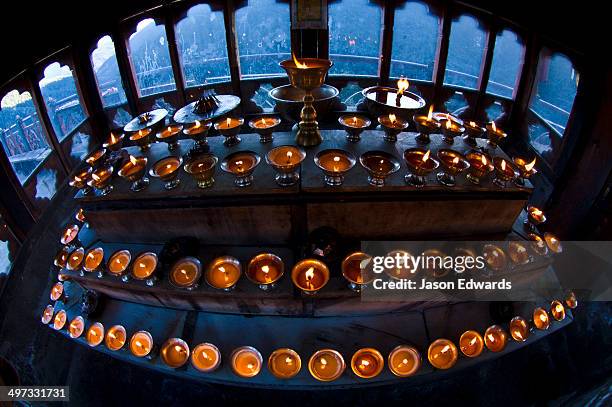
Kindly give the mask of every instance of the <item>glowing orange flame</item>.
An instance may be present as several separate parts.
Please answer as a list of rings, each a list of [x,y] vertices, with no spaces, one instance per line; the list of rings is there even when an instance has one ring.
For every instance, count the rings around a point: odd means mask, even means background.
[[[310,280],[314,278],[314,267],[310,267],[305,273],[305,276],[306,280]]]
[[[481,159],[482,164],[486,166],[487,164],[487,160],[485,156],[483,155],[482,154]]]
[[[427,162],[430,156],[431,152],[429,149],[422,157],[422,161],[425,162]]]
[[[503,158],[501,162],[501,167],[502,171],[505,171],[506,169],[506,162]]]
[[[452,160],[452,164],[455,165],[459,163],[459,158],[458,156],[456,157]]]
[[[94,174],[92,174],[92,179],[96,181],[100,181],[100,177],[98,175]]]
[[[446,123],[445,125],[446,129],[451,129],[451,121],[450,117],[447,116]]]
[[[431,104],[428,112],[427,120],[432,120],[434,106],[432,105]]]
[[[110,144],[115,144],[117,141],[117,139],[111,131],[110,138]]]
[[[391,123],[395,123],[396,122],[396,118],[395,114],[389,114],[389,116],[388,117]]]
[[[529,163],[525,165],[525,170],[529,172],[530,171],[533,169],[536,163],[536,159],[534,156],[534,159]]]
[[[303,63],[300,62],[296,57],[294,53],[292,53],[292,58],[295,64],[298,69],[306,69],[308,68],[307,64]]]
[[[130,155],[129,159],[131,163],[131,164],[135,166],[137,164],[137,160],[134,156]]]
[[[497,128],[495,122],[493,121],[492,120],[491,125],[493,132],[497,132]]]
[[[409,83],[407,79],[402,77],[397,81],[398,92],[397,90],[397,93],[398,95],[402,95],[406,89],[407,90],[409,87]]]
[[[196,120],[194,124],[195,129],[196,128],[198,128],[202,125],[201,124],[199,120]]]
[[[228,117],[226,120],[226,125],[228,128],[231,124],[231,118]]]

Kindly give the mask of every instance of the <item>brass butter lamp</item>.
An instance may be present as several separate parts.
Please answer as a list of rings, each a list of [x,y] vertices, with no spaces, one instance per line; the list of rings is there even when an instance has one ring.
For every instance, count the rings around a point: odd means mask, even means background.
[[[333,64],[333,62],[327,59],[305,58],[298,60],[292,53],[292,59],[280,62],[280,66],[287,72],[291,85],[306,92],[303,99],[304,105],[301,112],[296,139],[297,144],[304,147],[313,146],[320,144],[322,140],[318,125],[316,111],[313,104],[314,98],[312,91],[320,87],[324,84],[327,73]]]

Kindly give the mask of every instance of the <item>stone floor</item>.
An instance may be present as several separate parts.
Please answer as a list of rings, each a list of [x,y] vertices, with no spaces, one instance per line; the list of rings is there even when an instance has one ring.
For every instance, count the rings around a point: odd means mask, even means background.
[[[71,404],[89,406],[151,402],[160,405],[200,404],[233,406],[262,399],[269,405],[319,405],[334,404],[358,406],[379,403],[387,405],[492,405],[538,405],[603,406],[612,404],[612,303],[582,303],[574,312],[575,320],[569,327],[529,346],[494,360],[428,382],[406,379],[405,385],[354,390],[318,392],[256,390],[186,381],[121,362],[100,353],[75,344],[40,324],[40,312],[47,303],[45,294],[53,278],[48,269],[57,250],[56,242],[60,227],[76,210],[71,199],[54,203],[46,218],[36,228],[14,263],[14,268],[0,297],[0,356],[10,361],[17,370],[22,384],[67,385],[71,387]]]

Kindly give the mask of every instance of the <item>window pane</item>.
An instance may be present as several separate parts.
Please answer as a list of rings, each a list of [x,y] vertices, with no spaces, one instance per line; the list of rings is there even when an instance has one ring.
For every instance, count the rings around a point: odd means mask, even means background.
[[[402,76],[412,79],[432,81],[434,63],[436,56],[439,21],[438,17],[429,13],[428,5],[418,2],[408,2],[396,9],[394,23],[392,60],[391,65],[391,77],[398,77]]]
[[[51,151],[46,140],[39,118],[29,92],[19,93],[16,89],[5,95],[0,102],[0,141],[19,180],[23,184],[26,180]]]
[[[140,96],[145,96],[175,90],[176,86],[169,53],[165,28],[163,25],[156,25],[155,19],[147,18],[138,23],[136,30],[129,38],[129,46],[130,60],[135,73],[138,90]]]
[[[86,116],[82,107],[72,70],[68,65],[60,65],[57,61],[48,65],[44,71],[44,77],[40,80],[39,84],[46,108],[54,130],[59,140],[61,141],[84,120]]]
[[[480,27],[477,19],[468,15],[463,15],[457,20],[453,21],[451,27],[451,31],[444,83],[469,88],[476,89],[478,82],[485,44],[486,38],[485,32]]]
[[[212,83],[230,81],[230,75],[223,15],[222,11],[211,11],[210,5],[202,4],[190,8],[186,18],[177,23],[176,28],[177,45],[186,87],[192,87]]]
[[[110,36],[101,37],[97,44],[97,48],[92,51],[91,56],[91,60],[101,99],[104,107],[111,107],[123,104],[127,101],[115,52],[114,44]]]
[[[550,50],[544,49],[541,53],[538,66],[538,70],[535,88],[531,96],[530,108],[546,122],[550,126],[561,135],[563,135],[573,104],[576,93],[579,80],[579,74],[574,68],[571,62],[565,55],[558,53],[551,54]]]
[[[512,98],[517,79],[524,55],[524,47],[517,34],[510,30],[503,30],[496,37],[495,45],[492,63],[489,80],[486,92],[505,97]]]
[[[382,19],[380,6],[367,0],[343,0],[329,5],[329,13],[330,57],[334,64],[330,71],[332,75],[340,75],[347,74],[377,76],[379,61],[381,25]]]
[[[291,58],[290,52],[290,16],[288,3],[280,3],[275,0],[250,0],[248,5],[237,10],[235,16],[240,60],[241,76],[248,78],[257,78],[284,75],[285,71],[278,65],[280,61]]]

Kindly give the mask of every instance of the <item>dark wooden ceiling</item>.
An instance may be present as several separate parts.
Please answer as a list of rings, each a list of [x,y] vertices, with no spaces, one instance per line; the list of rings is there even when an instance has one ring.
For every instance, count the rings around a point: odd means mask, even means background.
[[[113,0],[99,1],[59,2],[55,1],[37,2],[24,0],[3,4],[3,15],[1,24],[2,36],[2,62],[0,66],[0,85],[27,67],[54,52],[76,41],[93,41],[114,26],[122,19],[164,3],[159,0]],[[586,54],[598,51],[598,46],[610,37],[609,30],[603,35],[604,27],[609,24],[607,12],[600,10],[602,2],[588,1],[575,2],[569,7],[557,1],[525,0],[467,0],[463,3],[491,12],[531,30],[535,30],[576,52]]]

